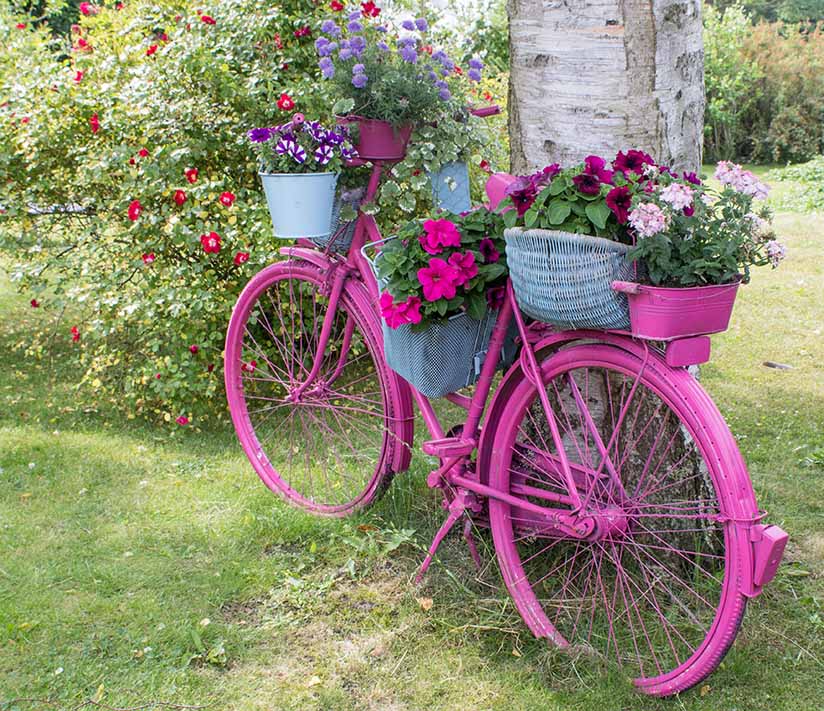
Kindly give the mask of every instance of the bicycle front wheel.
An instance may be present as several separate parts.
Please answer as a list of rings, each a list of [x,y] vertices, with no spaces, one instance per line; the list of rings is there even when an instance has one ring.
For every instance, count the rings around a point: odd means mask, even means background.
[[[745,560],[746,526],[739,521],[756,513],[751,484],[730,432],[711,400],[687,372],[670,368],[653,352],[644,366],[639,356],[606,344],[578,344],[548,355],[542,362],[543,385],[552,407],[585,516],[594,518],[596,529],[584,541],[561,536],[546,520],[502,501],[490,499],[491,529],[504,580],[524,620],[535,634],[609,660],[631,675],[641,691],[655,695],[675,694],[701,681],[716,668],[734,640],[746,606],[739,584]],[[573,510],[573,503],[561,475],[560,458],[535,384],[525,377],[515,388],[495,437],[489,475],[491,487],[549,509]]]
[[[329,340],[322,353],[317,353],[321,329],[329,304],[326,276],[318,267],[304,262],[288,261],[271,265],[253,278],[241,295],[230,320],[225,349],[225,379],[230,411],[238,437],[249,460],[265,484],[294,505],[319,515],[344,516],[370,503],[389,482],[398,447],[406,447],[404,408],[398,388],[381,354],[380,329],[359,284],[345,283],[331,326]],[[316,377],[310,378],[317,357],[320,361]]]

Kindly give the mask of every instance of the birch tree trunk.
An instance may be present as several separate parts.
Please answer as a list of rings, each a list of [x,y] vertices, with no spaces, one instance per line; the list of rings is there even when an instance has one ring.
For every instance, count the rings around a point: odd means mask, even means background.
[[[565,165],[581,161],[589,153],[610,157],[620,150],[640,147],[662,163],[680,170],[697,170],[701,163],[704,105],[704,86],[701,0],[508,0],[511,51],[510,128],[513,173],[524,174],[555,162]]]

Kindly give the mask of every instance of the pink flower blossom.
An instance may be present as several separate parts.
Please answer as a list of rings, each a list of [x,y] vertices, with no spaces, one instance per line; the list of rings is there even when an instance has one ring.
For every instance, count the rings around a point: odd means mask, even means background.
[[[142,261],[147,265],[154,263],[156,259],[155,253],[151,252],[142,254]]]
[[[181,415],[176,419],[176,423],[181,426],[185,426],[189,424],[190,421],[189,421],[188,417]]]
[[[143,209],[143,208],[139,200],[133,200],[130,204],[127,212],[129,220],[134,222],[138,220]]]
[[[660,208],[653,203],[642,203],[629,214],[629,224],[637,232],[640,237],[650,237],[663,231],[668,227],[668,218]]]
[[[693,189],[687,186],[679,183],[673,183],[661,190],[660,195],[661,199],[672,206],[675,211],[681,211],[693,204]]]
[[[772,240],[768,242],[766,247],[768,256],[774,269],[783,260],[786,256],[786,247],[781,243],[775,240]]]
[[[431,258],[429,262],[429,267],[419,269],[417,273],[418,279],[423,288],[424,297],[428,302],[436,301],[442,298],[451,299],[455,296],[458,283],[460,276],[457,270],[441,258]]]
[[[448,264],[454,268],[457,274],[456,281],[456,286],[462,286],[468,282],[477,275],[478,269],[473,252],[468,251],[463,254],[457,253],[452,254],[448,260]]]
[[[415,324],[420,323],[422,317],[420,313],[421,300],[417,297],[410,296],[404,301],[395,303],[391,294],[386,292],[381,295],[379,303],[381,316],[383,317],[389,327],[393,330],[404,324],[409,323]]]
[[[189,350],[193,355],[197,354],[199,350],[199,346],[193,344],[189,346]]]
[[[455,224],[447,219],[434,220],[430,219],[425,222],[423,226],[425,233],[419,238],[420,243],[424,250],[430,254],[440,254],[444,247],[456,247],[460,246],[461,240],[461,236]]]
[[[99,8],[89,2],[81,2],[78,8],[81,13],[85,16],[90,16],[95,15],[99,12]]]
[[[719,180],[722,184],[730,186],[733,190],[753,197],[757,199],[764,199],[768,196],[770,188],[764,183],[758,180],[756,176],[750,171],[745,170],[740,165],[727,161],[722,161],[718,163],[715,173],[715,178]]]

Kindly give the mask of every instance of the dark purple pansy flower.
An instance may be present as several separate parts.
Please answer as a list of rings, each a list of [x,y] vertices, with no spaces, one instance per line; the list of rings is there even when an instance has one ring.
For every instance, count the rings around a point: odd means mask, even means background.
[[[587,172],[583,172],[577,176],[573,177],[573,182],[581,194],[590,195],[597,195],[600,191],[601,182],[597,176]]]
[[[702,182],[695,172],[690,171],[688,172],[684,171],[682,174],[683,179],[692,184],[698,186],[702,184]]]
[[[272,133],[271,129],[263,127],[264,128],[255,128],[248,131],[247,136],[249,140],[254,143],[262,143],[270,140]]]
[[[606,203],[615,215],[620,224],[625,224],[628,219],[629,213],[632,203],[632,196],[628,186],[621,186],[611,189],[606,197]]]
[[[597,177],[600,182],[604,183],[611,184],[613,180],[613,172],[606,169],[606,165],[605,160],[597,156],[591,155],[586,157],[584,162],[585,168],[585,172],[589,174]]]
[[[530,178],[530,176],[523,176],[518,178],[508,185],[505,191],[506,195],[510,197],[516,209],[518,216],[522,217],[525,213],[533,204],[537,195],[537,189],[536,185]]]
[[[484,259],[484,263],[493,263],[498,262],[500,258],[500,254],[492,240],[488,238],[483,238],[479,245],[479,250]]]
[[[639,175],[643,174],[645,165],[656,165],[651,156],[640,150],[632,149],[625,154],[621,151],[617,155],[613,162],[613,168],[625,174],[632,173]]]
[[[683,214],[687,217],[691,217],[695,214],[695,209],[694,205],[687,205],[683,210]]]
[[[496,310],[500,309],[504,304],[506,293],[506,288],[503,286],[499,286],[487,290],[486,294],[486,298],[489,308]]]

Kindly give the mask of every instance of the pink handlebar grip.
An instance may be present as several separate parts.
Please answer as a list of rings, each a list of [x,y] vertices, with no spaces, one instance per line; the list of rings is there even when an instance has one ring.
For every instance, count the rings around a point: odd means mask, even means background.
[[[472,115],[482,118],[500,114],[502,109],[497,105],[492,105],[487,107],[475,108],[470,108],[469,110]]]

